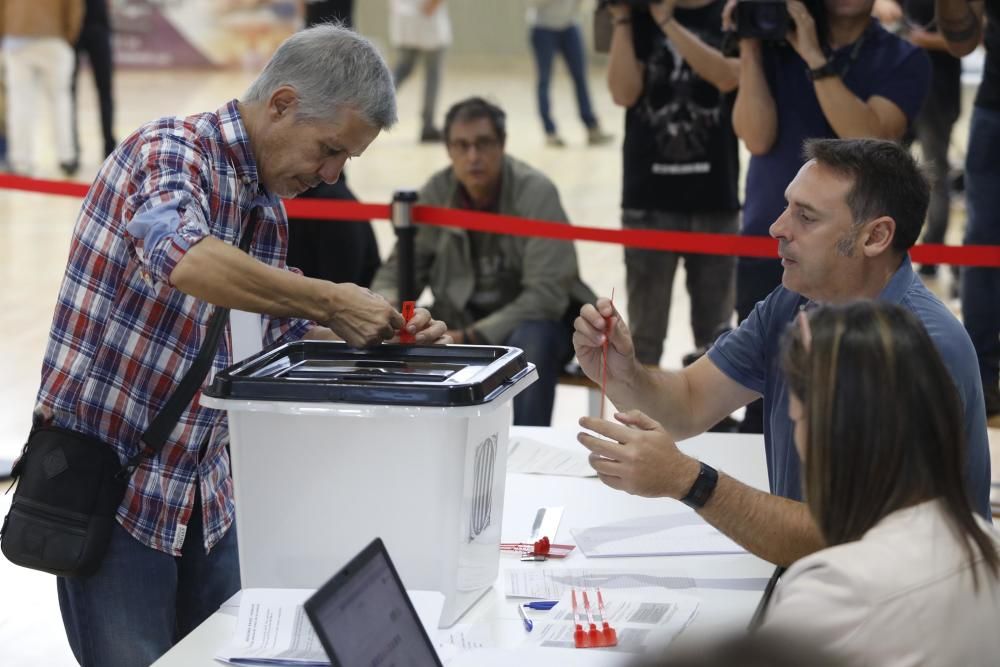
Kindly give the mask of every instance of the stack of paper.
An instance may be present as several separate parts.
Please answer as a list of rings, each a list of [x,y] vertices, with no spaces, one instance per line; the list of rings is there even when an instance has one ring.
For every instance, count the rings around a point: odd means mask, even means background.
[[[640,517],[584,529],[576,529],[571,531],[581,551],[588,557],[618,557],[745,553],[744,549],[710,525],[692,510],[668,514]]]

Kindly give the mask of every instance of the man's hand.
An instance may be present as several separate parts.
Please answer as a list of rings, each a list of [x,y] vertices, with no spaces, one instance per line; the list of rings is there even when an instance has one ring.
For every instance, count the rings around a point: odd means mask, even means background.
[[[605,335],[609,336],[607,367],[607,381],[627,378],[637,370],[633,343],[628,328],[608,298],[599,298],[594,305],[585,304],[574,322],[574,333],[572,339],[576,355],[581,368],[590,379],[597,383],[601,383],[603,346]],[[611,331],[604,331],[609,323]]]
[[[672,18],[675,10],[677,0],[660,0],[649,5],[649,10],[652,17],[657,24],[662,29],[665,22]]]
[[[414,335],[414,344],[445,344],[453,342],[446,325],[443,321],[433,319],[430,312],[425,308],[416,308],[410,320],[406,324],[406,331]],[[392,341],[398,342],[398,334]]]
[[[607,5],[607,9],[613,20],[622,19],[627,19],[631,18],[631,6],[624,2],[617,2]]]
[[[372,346],[392,338],[405,322],[402,317],[383,297],[352,283],[339,283],[332,286],[336,290],[335,311],[328,321],[320,323],[333,331],[352,347],[363,347]]]
[[[787,0],[787,7],[789,15],[794,25],[794,29],[789,31],[787,39],[790,44],[811,69],[818,68],[826,62],[827,58],[820,46],[814,19],[804,4],[798,0]]]
[[[680,452],[674,441],[659,423],[636,409],[625,413],[615,413],[614,417],[621,424],[590,417],[582,417],[579,422],[582,427],[611,439],[606,440],[581,431],[578,435],[578,441],[590,450],[590,463],[603,483],[613,488],[644,497],[669,497],[677,499],[685,496],[698,476],[700,467],[698,461]]]
[[[871,11],[872,15],[878,19],[881,24],[887,28],[899,23],[903,20],[903,13],[901,5],[895,0],[875,0]]]

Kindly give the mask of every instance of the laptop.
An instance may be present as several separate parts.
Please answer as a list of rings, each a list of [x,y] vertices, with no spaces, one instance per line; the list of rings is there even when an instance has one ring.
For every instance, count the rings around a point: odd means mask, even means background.
[[[378,537],[304,602],[304,609],[333,667],[364,667],[381,665],[399,667],[442,667],[442,663],[405,590],[382,540]]]

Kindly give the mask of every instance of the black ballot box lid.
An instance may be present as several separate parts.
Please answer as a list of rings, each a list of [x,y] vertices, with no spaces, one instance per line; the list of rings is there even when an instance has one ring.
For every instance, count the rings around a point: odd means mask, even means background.
[[[387,344],[365,349],[350,348],[346,343],[331,341],[297,341],[266,350],[237,363],[217,374],[204,393],[209,397],[232,400],[331,402],[355,404],[431,406],[449,407],[484,404],[500,396],[504,391],[533,370],[522,350],[513,347],[472,345],[407,345]]]

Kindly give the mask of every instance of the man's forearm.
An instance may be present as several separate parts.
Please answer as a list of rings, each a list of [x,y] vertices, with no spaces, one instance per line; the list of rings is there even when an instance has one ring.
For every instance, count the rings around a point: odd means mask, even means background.
[[[949,52],[958,57],[966,55],[974,50],[982,40],[983,7],[981,2],[969,2],[969,0],[935,0],[935,13],[939,31],[947,43]]]
[[[642,67],[635,54],[630,23],[614,24],[609,56],[607,79],[609,90],[615,103],[620,106],[628,107],[632,106],[641,94],[643,85],[642,78]]]
[[[175,267],[169,278],[176,288],[185,293],[216,305],[278,317],[299,317],[323,322],[330,319],[333,308],[333,284],[305,277],[264,264],[236,248],[213,237],[206,237],[189,249]]]
[[[786,566],[804,556],[824,548],[825,544],[817,526],[804,503],[777,496],[761,491],[721,473],[716,488],[709,501],[698,513],[710,524],[755,555],[774,564]]]
[[[743,140],[751,154],[760,155],[768,152],[775,142],[777,135],[777,114],[774,100],[764,75],[762,50],[759,43],[744,42],[741,46],[739,87],[733,109],[732,120],[735,133]]]
[[[859,138],[876,138],[896,141],[901,138],[884,127],[879,117],[871,107],[849,90],[838,75],[816,80],[814,85],[817,98],[824,115],[837,136],[842,139]]]
[[[691,401],[688,383],[681,374],[667,369],[648,367],[637,363],[635,372],[626,380],[607,386],[608,397],[619,411],[637,409],[652,417],[666,428],[676,440],[682,440],[705,431],[692,423],[691,416],[694,412]]]
[[[661,25],[662,31],[675,46],[683,58],[699,76],[723,92],[728,92],[736,88],[739,82],[740,66],[738,59],[725,57],[721,52],[705,43],[675,19],[671,19]]]

